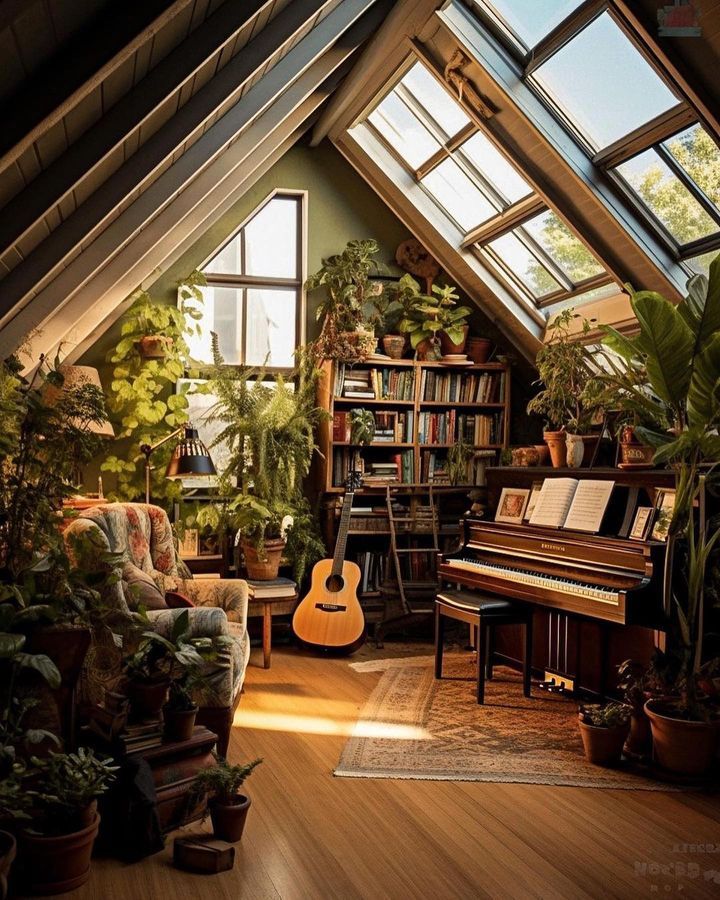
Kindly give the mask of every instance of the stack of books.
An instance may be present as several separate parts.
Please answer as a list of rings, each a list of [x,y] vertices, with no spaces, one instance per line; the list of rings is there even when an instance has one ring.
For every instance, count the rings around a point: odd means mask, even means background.
[[[297,584],[292,579],[281,577],[265,581],[246,579],[247,583],[251,589],[252,599],[259,600],[270,599],[293,598],[297,593]]]
[[[368,486],[374,486],[398,482],[400,479],[400,464],[396,461],[380,462],[370,464],[370,472],[365,475],[363,479],[363,483]]]
[[[372,374],[369,369],[350,369],[345,372],[342,384],[342,396],[347,398],[356,399],[375,399],[376,395],[373,383]]]
[[[117,737],[116,743],[119,749],[128,754],[160,746],[163,742],[163,720],[159,718],[127,725]]]

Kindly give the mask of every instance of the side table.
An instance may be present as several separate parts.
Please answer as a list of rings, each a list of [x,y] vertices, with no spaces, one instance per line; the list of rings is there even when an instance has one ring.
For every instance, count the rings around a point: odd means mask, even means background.
[[[272,617],[294,613],[298,593],[293,591],[292,595],[281,597],[255,597],[250,599],[248,609],[248,618],[263,616],[262,642],[263,654],[263,667],[268,670],[271,665],[271,649]]]

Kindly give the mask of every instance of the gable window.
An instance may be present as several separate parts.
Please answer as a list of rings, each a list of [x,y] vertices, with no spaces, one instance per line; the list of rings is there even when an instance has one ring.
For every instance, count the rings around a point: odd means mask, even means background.
[[[232,237],[201,269],[207,280],[207,286],[203,288],[204,304],[201,335],[192,339],[190,348],[193,358],[205,363],[212,363],[211,332],[217,333],[220,352],[228,365],[266,366],[270,370],[291,369],[294,364],[294,352],[301,341],[303,284],[303,194],[277,192],[264,202]]]
[[[472,250],[485,266],[499,276],[518,299],[534,307],[544,306],[584,294],[602,284],[612,284],[612,279],[595,257],[547,205],[492,138],[471,119],[451,93],[422,61],[413,61],[403,76],[367,116],[366,124],[461,234],[460,248]]]

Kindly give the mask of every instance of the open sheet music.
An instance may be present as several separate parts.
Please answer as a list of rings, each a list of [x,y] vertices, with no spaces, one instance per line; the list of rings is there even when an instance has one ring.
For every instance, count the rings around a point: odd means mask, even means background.
[[[611,481],[587,479],[580,480],[569,478],[547,478],[544,482],[530,520],[530,525],[536,525],[565,528],[592,533],[599,531],[615,482]]]

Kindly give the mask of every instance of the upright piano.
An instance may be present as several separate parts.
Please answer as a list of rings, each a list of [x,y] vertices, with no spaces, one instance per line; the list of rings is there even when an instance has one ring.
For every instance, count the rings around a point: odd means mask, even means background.
[[[627,489],[633,490],[638,505],[652,505],[657,490],[675,486],[672,472],[650,470],[627,472],[617,469],[550,469],[506,467],[488,470],[488,518],[465,517],[460,550],[441,556],[438,569],[440,580],[534,604],[539,612],[534,662],[543,668],[603,694],[610,667],[631,656],[647,661],[652,651],[656,630],[664,630],[667,619],[663,604],[663,589],[666,546],[662,541],[632,539],[607,531],[596,534],[520,524],[509,524],[492,521],[502,487],[528,487],[547,477],[601,478],[614,480],[621,496],[630,496]],[[519,636],[499,637],[498,653],[513,662],[520,654]]]

